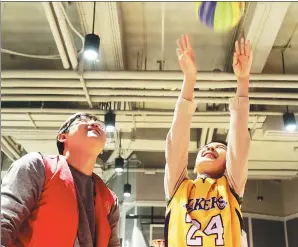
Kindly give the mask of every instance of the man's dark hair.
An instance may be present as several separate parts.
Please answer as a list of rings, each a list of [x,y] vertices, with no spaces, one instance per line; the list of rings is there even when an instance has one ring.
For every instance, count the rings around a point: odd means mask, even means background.
[[[82,112],[79,112],[69,117],[62,125],[59,129],[58,132],[56,139],[56,142],[58,150],[60,155],[62,155],[64,151],[64,143],[59,141],[58,139],[60,134],[64,133],[68,133],[69,132],[69,128],[72,123],[77,119],[82,118],[80,117],[84,116],[91,119],[98,121],[99,119],[94,115]]]

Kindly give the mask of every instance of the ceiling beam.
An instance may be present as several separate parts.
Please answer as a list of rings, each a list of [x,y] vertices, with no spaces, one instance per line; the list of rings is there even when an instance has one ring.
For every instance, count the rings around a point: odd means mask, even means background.
[[[250,25],[248,27],[244,26],[244,33],[247,39],[251,41],[254,52],[254,57],[251,72],[254,73],[262,73],[263,70],[273,46],[282,23],[289,7],[290,2],[257,2],[255,8],[253,16],[252,16]]]
[[[129,140],[131,139],[124,139],[123,141],[122,139],[123,146],[129,146],[131,151],[132,150],[137,151],[160,152],[164,152],[165,150],[165,140],[155,140],[137,139],[134,141]],[[18,142],[19,143],[23,146],[28,153],[36,151],[36,147],[38,147],[38,149],[41,153],[45,153],[52,154],[57,153],[57,149],[55,139],[49,140],[30,140],[18,139],[16,138]],[[192,152],[197,152],[197,142],[195,141],[191,141],[189,145],[189,151]],[[114,150],[115,148],[114,144],[110,143],[105,146],[105,150]]]
[[[163,82],[167,83],[172,80],[178,82],[180,85],[170,85],[173,86],[180,86],[181,87],[183,79],[183,73],[176,71],[88,71],[84,73],[84,78],[87,80],[127,80],[135,82],[133,83],[139,82],[142,84],[144,80],[146,89],[149,82],[159,80],[159,83]],[[56,70],[1,70],[1,79],[31,79],[29,80],[40,79],[43,81],[47,79],[80,79],[80,75],[74,71]],[[208,84],[208,83],[217,82],[216,87],[208,85],[204,88],[237,88],[237,81],[234,73],[214,72],[200,72],[195,79],[201,82],[195,85],[196,88],[200,88],[199,84],[203,81]],[[287,81],[297,82],[297,74],[255,74],[250,75],[250,81],[257,81],[257,83],[267,81],[280,81],[279,87],[283,85]],[[228,86],[220,87],[220,84],[224,85],[228,80],[234,84]],[[158,88],[162,88],[165,86],[163,85]],[[257,88],[257,85],[253,86]]]
[[[298,176],[298,170],[297,163],[295,162],[284,162],[284,165],[290,169],[285,168],[273,169],[260,169],[261,165],[261,164],[265,164],[269,166],[271,162],[274,167],[280,167],[280,166],[279,162],[269,161],[250,161],[249,159],[248,164],[248,178],[251,179],[286,179],[297,178]],[[149,175],[154,175],[158,173],[164,173],[166,169],[162,168],[146,168],[148,169],[140,168],[132,168],[128,171],[131,173],[143,173]],[[188,168],[188,172],[192,177],[193,171],[193,169]],[[98,168],[95,168],[93,172],[98,173]],[[113,170],[112,168],[108,170]]]
[[[208,132],[206,144],[210,143],[212,141],[214,132],[214,128],[209,128],[209,131]]]
[[[198,148],[202,148],[206,143],[207,134],[208,132],[208,128],[202,128],[200,139],[199,146]]]
[[[53,10],[56,16],[57,22],[59,26],[60,30],[60,32],[62,35],[66,49],[70,62],[72,66],[73,70],[77,70],[78,66],[78,56],[75,45],[73,37],[69,30],[67,22],[62,9],[63,8],[63,4],[59,2],[54,2],[52,3],[53,7]]]
[[[34,127],[34,131],[32,131],[32,125],[31,121],[18,121],[11,120],[7,121],[1,121],[1,130],[3,134],[8,135],[15,135],[26,133],[32,133],[34,134],[38,132],[48,132],[49,134],[53,134],[59,128],[63,122],[57,121],[49,123],[46,121],[34,121],[38,129],[37,131]],[[164,128],[168,129],[171,125],[171,120],[167,120],[163,117],[159,117],[162,119],[158,122],[158,117],[150,118],[147,120],[140,119],[134,123],[132,117],[128,117],[122,121],[117,119],[116,128],[126,130],[134,128],[138,128],[142,129],[147,128]],[[191,128],[219,128],[228,129],[230,125],[229,120],[221,122],[218,120],[213,122],[209,121],[204,122],[193,118],[193,122],[191,124]],[[262,128],[264,120],[262,122],[261,119],[258,123],[254,124],[253,122],[249,122],[248,125],[249,128]]]
[[[49,23],[50,28],[56,44],[63,66],[65,69],[69,69],[70,68],[70,64],[68,60],[68,56],[66,50],[65,50],[61,32],[59,32],[59,28],[54,15],[52,7],[50,2],[43,2],[41,3],[44,9],[46,17]]]
[[[100,60],[103,66],[108,70],[123,70],[125,69],[123,31],[123,22],[121,8],[119,2],[97,2],[96,5],[95,23],[94,32],[100,36]],[[80,16],[83,28],[85,34],[92,33],[93,13],[93,2],[77,2],[78,11]]]
[[[1,136],[1,149],[11,161],[15,161],[21,157],[21,152],[16,148],[16,144],[11,140],[12,139],[4,136]]]

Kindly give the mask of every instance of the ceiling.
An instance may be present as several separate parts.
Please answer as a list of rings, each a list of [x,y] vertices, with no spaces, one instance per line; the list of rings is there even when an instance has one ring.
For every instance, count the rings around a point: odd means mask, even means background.
[[[197,149],[207,141],[226,138],[229,126],[229,114],[227,110],[228,98],[234,95],[236,82],[230,66],[234,41],[244,33],[252,41],[254,50],[253,75],[251,79],[251,109],[249,123],[252,139],[249,160],[250,177],[275,178],[292,178],[298,174],[298,132],[287,134],[281,120],[287,106],[298,116],[298,2],[257,2],[247,3],[246,13],[238,26],[227,33],[216,33],[203,25],[196,19],[194,2],[97,2],[96,7],[95,32],[101,36],[100,60],[91,64],[82,60],[82,36],[92,31],[92,20],[93,2],[83,2],[44,3],[38,2],[3,2],[1,6],[2,27],[1,32],[2,101],[1,124],[2,150],[12,160],[18,158],[24,152],[39,151],[43,153],[56,153],[55,140],[57,129],[69,115],[78,111],[87,111],[103,117],[109,102],[117,115],[117,130],[124,132],[122,143],[122,156],[132,159],[134,168],[156,169],[164,167],[165,139],[173,117],[174,106],[180,90],[183,77],[179,69],[176,57],[176,39],[184,32],[190,35],[196,54],[199,71],[195,94],[199,104],[192,123],[189,163],[193,166]],[[104,153],[97,165],[104,169],[105,181],[114,174],[108,171],[119,152],[117,134],[107,145]],[[28,54],[37,58],[16,55],[12,52]],[[78,34],[71,30],[70,23]],[[164,67],[160,64],[163,57]]]

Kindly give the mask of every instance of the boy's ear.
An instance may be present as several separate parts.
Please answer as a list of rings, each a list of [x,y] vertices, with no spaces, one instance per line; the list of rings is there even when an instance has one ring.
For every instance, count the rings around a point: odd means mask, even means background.
[[[66,142],[66,134],[64,133],[62,133],[58,135],[58,141],[63,143]]]

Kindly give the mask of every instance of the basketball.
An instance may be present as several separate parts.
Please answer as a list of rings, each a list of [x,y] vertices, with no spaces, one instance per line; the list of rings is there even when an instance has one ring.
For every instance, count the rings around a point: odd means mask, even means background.
[[[245,9],[245,2],[223,2],[213,1],[215,2],[207,1],[202,2],[196,2],[196,13],[197,17],[200,22],[216,32],[225,32],[230,30],[238,24],[242,17]]]

